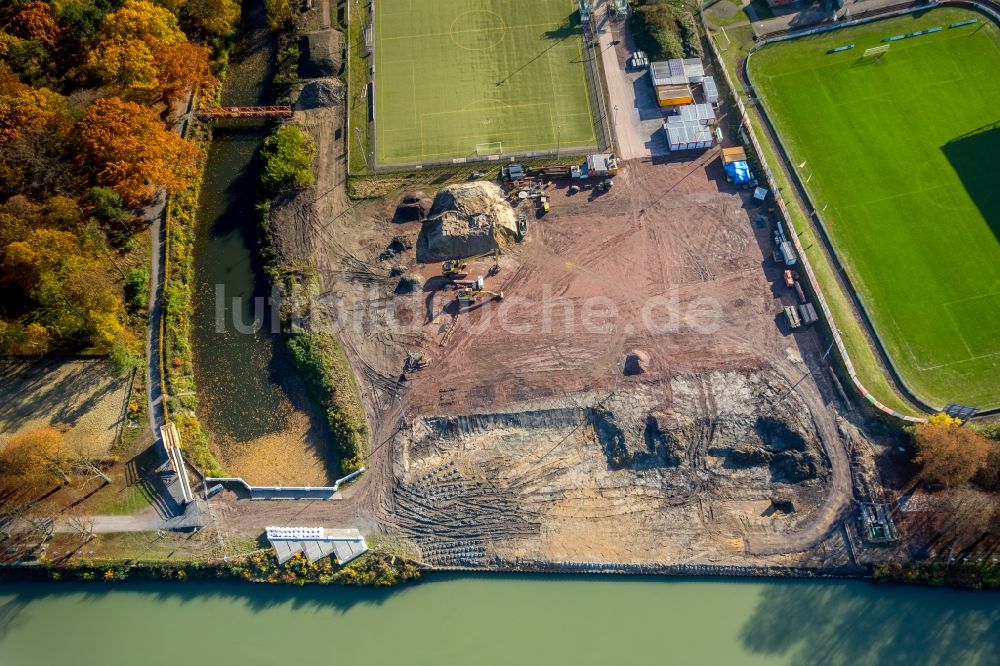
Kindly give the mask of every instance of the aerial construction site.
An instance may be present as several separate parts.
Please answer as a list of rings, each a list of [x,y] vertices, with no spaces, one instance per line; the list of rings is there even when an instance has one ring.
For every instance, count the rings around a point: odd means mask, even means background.
[[[272,234],[281,264],[314,263],[318,279],[311,320],[332,322],[354,372],[372,429],[368,472],[344,492],[344,500],[323,506],[267,508],[220,501],[217,509],[236,526],[341,514],[355,526],[400,536],[428,566],[508,568],[666,566],[682,564],[832,566],[851,564],[851,543],[841,523],[852,490],[841,403],[821,342],[810,327],[791,330],[781,308],[796,297],[783,281],[783,264],[775,263],[769,210],[726,179],[718,149],[693,160],[661,163],[601,156],[601,171],[583,176],[566,166],[526,168],[517,164],[483,173],[372,178],[353,185],[376,188],[385,196],[359,200],[305,193],[275,210]],[[334,169],[321,165],[316,191],[336,193],[338,184]]]

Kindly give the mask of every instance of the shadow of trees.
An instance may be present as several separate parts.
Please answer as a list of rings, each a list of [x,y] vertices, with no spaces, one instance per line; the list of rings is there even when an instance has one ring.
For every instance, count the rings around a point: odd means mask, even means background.
[[[1000,650],[1000,607],[996,594],[845,583],[784,583],[766,586],[753,613],[740,629],[740,639],[747,650],[757,654],[783,657],[791,664],[817,666],[849,665],[974,664],[994,663]]]

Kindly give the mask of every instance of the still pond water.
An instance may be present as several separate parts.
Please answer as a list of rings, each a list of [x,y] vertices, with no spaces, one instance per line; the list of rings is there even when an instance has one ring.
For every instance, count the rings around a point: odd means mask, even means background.
[[[132,665],[221,664],[225,665],[276,664],[601,664],[755,665],[760,664],[842,665],[1000,664],[1000,595],[875,585],[856,582],[734,581],[528,576],[439,576],[419,584],[393,590],[196,584],[104,585],[34,584],[0,586],[0,665],[13,666],[69,664]]]

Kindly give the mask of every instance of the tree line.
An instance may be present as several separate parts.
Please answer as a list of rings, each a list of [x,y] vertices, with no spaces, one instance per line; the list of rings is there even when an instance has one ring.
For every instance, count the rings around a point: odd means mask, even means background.
[[[0,355],[36,355],[50,353],[111,354],[119,367],[136,363],[141,337],[129,326],[143,317],[149,280],[144,268],[121,267],[146,225],[140,212],[160,188],[176,193],[196,176],[202,156],[200,149],[171,130],[169,122],[180,112],[189,92],[208,89],[216,83],[215,64],[240,16],[236,0],[16,0],[0,5]]]

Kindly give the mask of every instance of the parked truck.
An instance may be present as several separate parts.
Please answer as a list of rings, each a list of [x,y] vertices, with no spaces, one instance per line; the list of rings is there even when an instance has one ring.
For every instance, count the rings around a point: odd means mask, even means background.
[[[801,326],[802,324],[799,313],[795,306],[784,306],[784,314],[788,324],[791,329],[795,329]]]

